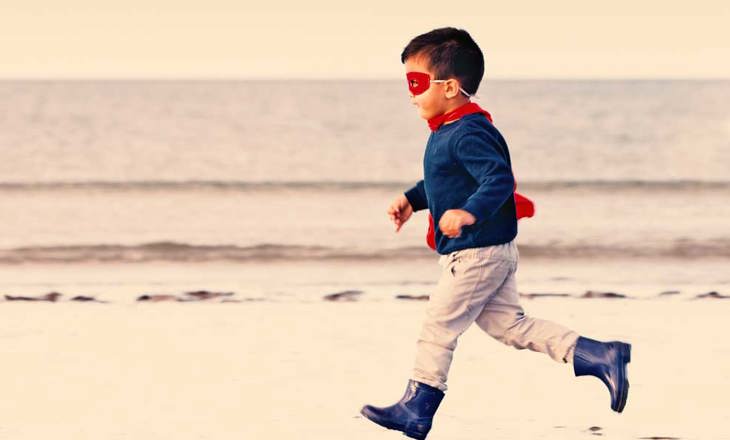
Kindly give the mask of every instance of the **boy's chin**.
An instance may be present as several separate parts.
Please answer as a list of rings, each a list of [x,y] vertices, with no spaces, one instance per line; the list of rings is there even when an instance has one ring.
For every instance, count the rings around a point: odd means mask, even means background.
[[[423,109],[419,107],[418,110],[419,115],[422,119],[427,120],[427,121],[435,116],[437,116],[432,112],[426,111]]]

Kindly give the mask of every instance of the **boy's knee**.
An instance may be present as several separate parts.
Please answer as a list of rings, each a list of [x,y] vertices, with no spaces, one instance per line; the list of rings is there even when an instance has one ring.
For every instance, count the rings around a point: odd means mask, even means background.
[[[479,325],[487,334],[499,341],[507,345],[514,345],[514,341],[518,339],[520,323],[524,321],[525,317],[524,312],[514,312],[516,313],[504,314],[505,313],[496,314],[490,319],[486,319],[480,322]]]

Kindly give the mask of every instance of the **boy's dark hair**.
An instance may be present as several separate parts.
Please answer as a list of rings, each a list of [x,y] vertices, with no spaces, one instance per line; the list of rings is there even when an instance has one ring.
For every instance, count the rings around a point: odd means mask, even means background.
[[[401,55],[401,60],[404,64],[407,59],[413,56],[423,56],[427,59],[432,70],[437,75],[437,79],[443,79],[454,78],[458,79],[463,89],[470,94],[476,93],[484,73],[484,58],[481,50],[467,31],[450,27],[433,30],[413,38],[404,49]]]

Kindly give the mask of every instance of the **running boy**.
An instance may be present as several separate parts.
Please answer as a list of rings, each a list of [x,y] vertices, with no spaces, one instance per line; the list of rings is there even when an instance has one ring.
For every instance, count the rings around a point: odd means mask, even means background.
[[[437,227],[434,238],[442,271],[437,287],[430,297],[418,343],[414,370],[403,397],[394,405],[382,408],[366,405],[360,411],[365,417],[384,427],[401,431],[410,438],[425,439],[432,425],[432,419],[444,395],[450,365],[458,337],[474,322],[489,335],[508,345],[545,353],[558,362],[573,362],[575,376],[592,375],[604,382],[610,392],[612,409],[620,413],[625,406],[629,385],[625,366],[630,360],[630,344],[616,341],[602,342],[582,337],[573,331],[555,323],[526,316],[520,304],[515,278],[519,253],[514,242],[517,232],[514,192],[515,185],[507,143],[492,123],[490,115],[469,100],[476,92],[485,70],[482,51],[466,31],[453,28],[440,28],[416,37],[403,50],[400,60],[404,63],[412,102],[432,129],[424,154],[424,179],[394,200],[387,212],[399,231],[414,211],[428,209]]]

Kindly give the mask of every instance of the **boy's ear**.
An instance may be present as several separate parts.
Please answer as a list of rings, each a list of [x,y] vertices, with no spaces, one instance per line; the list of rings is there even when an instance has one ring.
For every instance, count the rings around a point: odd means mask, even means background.
[[[444,92],[447,99],[454,98],[460,94],[460,82],[456,79],[452,78],[447,80],[444,84]]]

